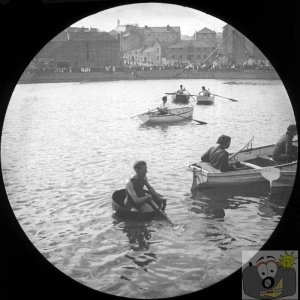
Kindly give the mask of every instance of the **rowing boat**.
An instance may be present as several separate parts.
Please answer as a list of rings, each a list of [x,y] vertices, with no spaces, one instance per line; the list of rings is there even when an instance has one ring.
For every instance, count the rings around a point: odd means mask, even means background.
[[[231,165],[235,164],[238,170],[223,172],[213,167],[208,163],[202,161],[192,164],[187,167],[187,170],[193,172],[193,180],[192,189],[199,188],[206,188],[222,186],[263,183],[268,183],[268,180],[262,176],[262,170],[272,167],[280,170],[280,176],[273,184],[278,185],[293,186],[295,181],[297,166],[297,160],[289,163],[281,164],[276,163],[271,157],[275,145],[270,145],[254,148],[252,148],[252,143],[250,149],[243,150],[229,158],[229,164]],[[296,144],[297,142],[292,143]]]
[[[137,211],[128,210],[124,205],[124,199],[125,201],[127,195],[125,189],[120,189],[122,190],[117,190],[113,193],[112,198],[112,208],[115,213],[119,216],[128,219],[143,220],[147,220],[152,219],[157,216],[159,216],[159,214],[157,211],[151,212],[142,213]]]
[[[203,105],[201,104],[206,105],[213,104],[214,102],[214,96],[208,96],[198,95],[197,98],[197,104]]]
[[[164,115],[159,114],[159,111],[149,112],[144,113],[137,116],[144,124],[162,124],[178,122],[193,118],[193,107],[188,106],[186,107],[180,107],[172,109],[170,109],[168,114],[164,114]]]
[[[178,103],[187,104],[189,101],[190,95],[185,93],[179,94],[181,93],[176,93],[171,96],[172,100],[174,103]]]

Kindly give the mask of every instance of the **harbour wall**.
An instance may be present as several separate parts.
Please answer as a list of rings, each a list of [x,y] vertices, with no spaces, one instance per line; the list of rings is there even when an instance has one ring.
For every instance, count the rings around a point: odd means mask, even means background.
[[[179,73],[179,70],[149,70],[145,71],[137,71],[129,73],[127,72],[114,72],[110,73],[96,72],[76,73],[71,72],[61,73],[24,73],[17,82],[22,84],[35,83],[76,82],[89,82],[106,81],[125,80],[170,79],[221,79],[225,80],[242,79],[246,80],[248,79],[275,80],[280,78],[275,70],[253,70],[231,71],[191,71]]]

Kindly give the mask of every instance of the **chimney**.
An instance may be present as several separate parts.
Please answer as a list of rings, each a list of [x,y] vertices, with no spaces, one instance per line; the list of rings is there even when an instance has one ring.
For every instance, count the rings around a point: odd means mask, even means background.
[[[168,24],[167,26],[167,30],[169,31],[170,30],[170,26]]]

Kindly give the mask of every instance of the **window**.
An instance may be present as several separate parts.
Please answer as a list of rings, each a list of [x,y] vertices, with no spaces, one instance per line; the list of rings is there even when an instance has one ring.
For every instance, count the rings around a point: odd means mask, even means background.
[[[183,57],[183,55],[180,55],[179,58],[182,59]]]
[[[157,48],[157,52],[159,52],[159,48]]]
[[[187,49],[188,52],[193,52],[193,46],[188,46]]]
[[[189,55],[188,54],[187,59],[191,61],[192,59],[192,55]]]
[[[172,59],[175,59],[175,55],[172,55]]]
[[[157,56],[157,61],[159,61],[159,56]]]
[[[86,54],[86,60],[89,61],[89,51],[87,51]]]
[[[200,59],[200,55],[197,55],[197,59]]]

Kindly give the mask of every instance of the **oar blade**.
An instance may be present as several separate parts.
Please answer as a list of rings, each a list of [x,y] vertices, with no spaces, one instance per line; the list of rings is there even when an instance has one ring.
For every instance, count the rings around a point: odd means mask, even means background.
[[[238,100],[226,97],[215,94],[210,94],[221,98],[223,98],[234,102],[238,102]]]
[[[201,125],[205,125],[208,123],[205,122],[193,119],[191,120],[198,122],[200,126]]]
[[[261,175],[271,183],[274,181],[279,179],[280,177],[281,171],[279,169],[272,167],[266,167],[261,170]]]

